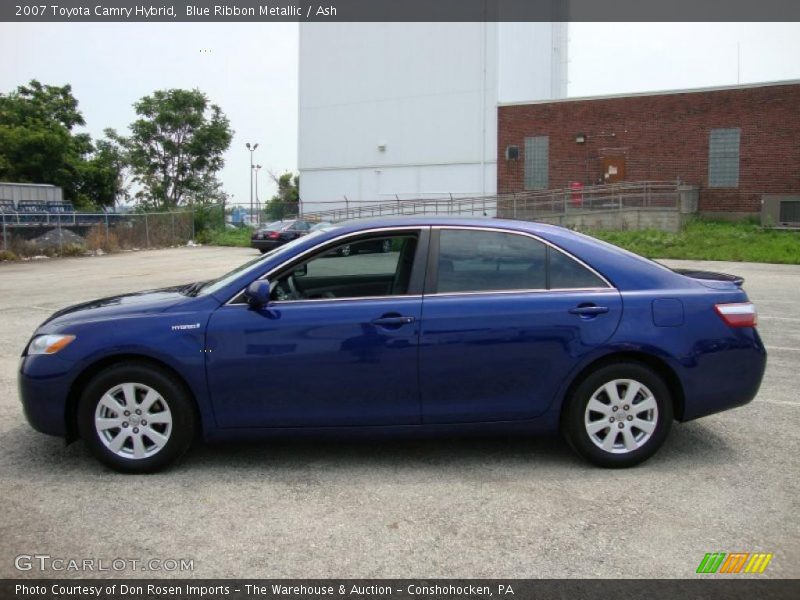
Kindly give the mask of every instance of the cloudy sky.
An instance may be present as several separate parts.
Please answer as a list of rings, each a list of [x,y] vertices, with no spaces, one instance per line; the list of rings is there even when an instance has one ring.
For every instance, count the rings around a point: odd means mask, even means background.
[[[207,24],[178,23],[172,24],[0,23],[0,92],[6,93],[33,78],[49,84],[71,83],[92,136],[100,136],[106,126],[124,132],[135,116],[132,103],[159,88],[201,88],[228,116],[236,133],[220,179],[237,204],[249,199],[249,155],[244,142],[260,142],[255,161],[263,165],[261,181],[262,199],[272,194],[265,169],[278,173],[296,168],[298,25],[261,23]],[[579,96],[737,84],[800,78],[800,24],[619,24],[577,23],[570,26],[569,96]]]

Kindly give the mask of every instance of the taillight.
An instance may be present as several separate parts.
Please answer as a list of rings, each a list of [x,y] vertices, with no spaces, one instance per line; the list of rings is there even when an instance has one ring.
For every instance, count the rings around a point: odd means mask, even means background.
[[[757,310],[753,303],[748,302],[746,303],[738,303],[718,304],[714,306],[716,311],[729,327],[757,327]]]
[[[269,234],[269,238],[272,239],[277,239],[280,237],[280,233],[278,232],[272,232]]]

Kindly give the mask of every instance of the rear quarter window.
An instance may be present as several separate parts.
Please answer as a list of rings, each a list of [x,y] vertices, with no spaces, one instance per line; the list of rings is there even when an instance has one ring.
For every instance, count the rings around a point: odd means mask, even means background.
[[[585,266],[558,250],[551,248],[549,252],[549,289],[574,289],[597,288],[607,288],[608,284],[601,278]]]

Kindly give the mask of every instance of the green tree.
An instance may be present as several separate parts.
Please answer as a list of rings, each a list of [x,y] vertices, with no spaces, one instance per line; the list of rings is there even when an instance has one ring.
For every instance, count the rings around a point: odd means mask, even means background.
[[[85,124],[70,86],[50,86],[33,80],[26,86],[20,86],[8,95],[0,94],[0,180],[33,183],[45,183],[59,186],[63,189],[65,199],[72,202],[79,208],[93,208],[97,206],[113,204],[118,194],[119,164],[110,160],[100,144],[96,149],[89,134],[72,132],[74,128]]]
[[[105,206],[113,205],[117,201],[121,201],[129,198],[128,187],[125,181],[125,173],[127,166],[127,158],[123,149],[112,139],[103,139],[96,142],[93,155],[81,166],[81,192],[83,196],[95,199],[95,203]]]
[[[233,134],[229,121],[217,105],[209,104],[208,98],[198,90],[169,89],[157,91],[134,104],[138,119],[130,125],[130,138],[115,138],[124,146],[134,181],[140,185],[137,197],[142,205],[170,209],[218,194],[218,184],[215,174],[225,165],[222,155],[230,145]]]
[[[78,102],[72,94],[72,87],[68,84],[60,87],[42,84],[34,79],[26,86],[20,86],[13,92],[7,96],[0,95],[0,113],[6,123],[12,123],[18,125],[58,123],[70,131],[77,125],[86,125],[83,117],[78,108]]]
[[[286,217],[299,215],[299,175],[286,172],[278,176],[270,172],[271,177],[278,187],[277,192],[266,205],[264,209],[265,216],[270,220],[280,220]]]

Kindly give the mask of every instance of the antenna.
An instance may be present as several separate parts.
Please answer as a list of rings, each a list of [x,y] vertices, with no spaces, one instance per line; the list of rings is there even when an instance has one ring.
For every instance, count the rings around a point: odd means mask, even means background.
[[[740,83],[740,63],[741,65],[740,56],[740,43],[741,42],[737,41],[737,85],[741,84]]]

